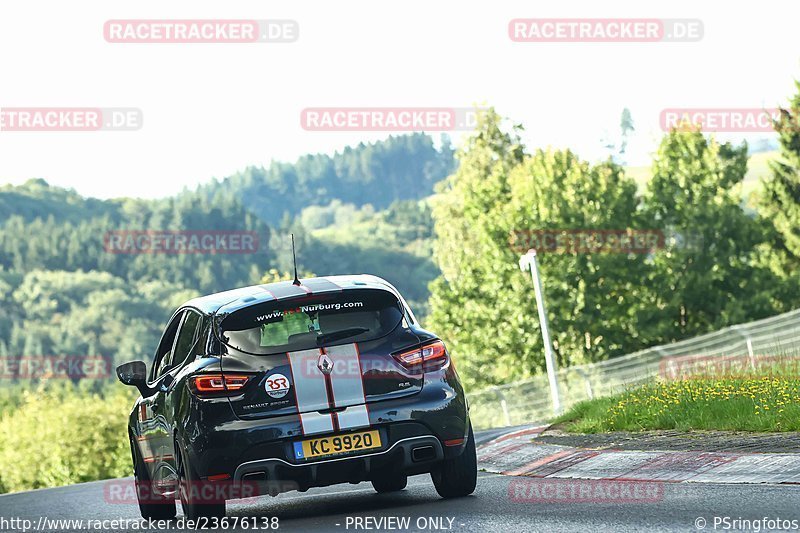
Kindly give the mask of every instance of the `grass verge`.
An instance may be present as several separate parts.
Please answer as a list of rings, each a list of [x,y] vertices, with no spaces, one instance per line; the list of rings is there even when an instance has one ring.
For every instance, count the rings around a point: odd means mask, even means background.
[[[800,431],[800,378],[775,376],[757,378],[695,379],[651,383],[615,396],[582,402],[554,421],[566,431],[580,433],[594,433],[614,431],[674,430],[718,430],[764,432]]]

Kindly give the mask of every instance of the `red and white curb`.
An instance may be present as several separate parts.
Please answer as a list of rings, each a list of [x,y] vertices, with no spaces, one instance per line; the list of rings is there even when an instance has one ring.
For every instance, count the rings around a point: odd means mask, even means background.
[[[800,454],[780,453],[747,454],[710,452],[591,450],[536,442],[535,437],[545,430],[547,426],[526,428],[497,438],[478,447],[479,467],[487,471],[506,475],[546,478],[641,481],[725,483],[800,483]]]

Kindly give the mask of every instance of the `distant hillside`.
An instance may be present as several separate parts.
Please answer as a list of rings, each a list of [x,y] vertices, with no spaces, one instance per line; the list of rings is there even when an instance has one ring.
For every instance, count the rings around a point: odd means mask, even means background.
[[[429,283],[438,273],[430,255],[431,215],[424,201],[416,200],[430,194],[434,184],[453,168],[453,155],[448,144],[436,151],[428,137],[415,135],[345,150],[342,154],[301,158],[297,165],[275,164],[270,172],[278,181],[259,182],[258,171],[173,197],[156,200],[128,199],[96,200],[34,178],[19,186],[0,186],[0,355],[56,353],[99,354],[118,362],[138,358],[148,360],[169,314],[180,303],[196,295],[257,283],[270,268],[291,269],[288,233],[294,231],[298,239],[298,260],[303,270],[319,274],[372,273],[387,278],[401,289],[420,316],[425,315]],[[148,230],[253,231],[260,236],[257,254],[114,254],[104,248],[104,238],[110,230]],[[273,199],[276,182],[287,187],[282,201]],[[305,187],[289,186],[292,176],[305,176]],[[257,194],[268,194],[270,202],[256,200]],[[314,174],[310,169],[317,163],[323,170]],[[330,166],[339,170],[332,175],[323,169]],[[246,199],[253,208],[247,209],[238,198]],[[274,205],[285,207],[278,214]]]
[[[72,190],[49,186],[45,180],[33,179],[20,186],[0,186],[0,267],[17,283],[26,272],[39,271],[79,272],[104,271],[129,284],[163,280],[191,290],[207,293],[256,282],[271,268],[291,268],[287,234],[293,230],[298,236],[298,257],[304,269],[320,274],[371,273],[388,278],[421,307],[427,299],[427,283],[439,274],[430,257],[430,213],[420,200],[432,194],[434,185],[455,170],[454,151],[445,135],[437,148],[429,135],[415,134],[392,136],[374,143],[347,147],[331,156],[318,154],[303,156],[294,163],[275,162],[265,169],[253,167],[219,182],[202,185],[197,190],[158,200],[122,199],[104,200],[83,197]],[[148,230],[224,230],[257,231],[261,236],[258,255],[219,255],[111,254],[103,249],[103,237],[110,231],[119,229]]]
[[[199,187],[198,193],[211,201],[220,196],[231,194],[260,219],[274,225],[298,215],[306,207],[316,205],[325,206],[335,199],[359,207],[369,204],[379,211],[396,201],[421,199],[432,194],[434,184],[448,176],[455,168],[454,152],[447,137],[442,137],[442,147],[437,150],[430,136],[418,133],[389,137],[385,140],[369,144],[361,143],[355,147],[348,147],[332,156],[321,154],[303,156],[294,163],[273,162],[268,168],[253,167],[223,180]]]
[[[198,294],[213,292],[257,282],[273,263],[274,255],[269,246],[270,229],[231,197],[220,198],[213,206],[194,194],[158,200],[119,199],[104,201],[83,197],[73,191],[49,186],[44,180],[31,180],[22,185],[0,187],[0,356],[50,354],[101,355],[117,363],[125,360],[150,358],[167,319],[177,306]],[[174,254],[152,253],[120,254],[107,250],[105,238],[112,230],[173,230],[257,232],[259,242],[253,254]]]
[[[250,168],[240,174],[167,198],[155,200],[124,198],[104,200],[83,197],[73,190],[51,186],[43,179],[32,179],[20,186],[0,186],[0,354],[49,353],[98,353],[117,361],[148,357],[172,308],[193,296],[256,283],[271,269],[291,270],[288,232],[297,233],[298,260],[303,270],[321,274],[371,273],[387,278],[402,290],[420,316],[425,314],[429,282],[439,273],[430,257],[431,219],[423,199],[432,193],[434,185],[454,170],[454,151],[445,137],[437,150],[430,136],[417,134],[392,137],[372,144],[349,147],[334,155],[303,156],[295,164],[273,163],[268,169]],[[105,250],[104,239],[112,230],[139,230],[250,231],[259,234],[258,252],[251,254],[115,254]]]
[[[432,256],[432,220],[427,200],[397,201],[384,210],[376,211],[369,205],[362,208],[336,200],[327,206],[308,206],[297,219],[292,229],[296,234],[298,245],[298,261],[304,269],[319,274],[371,273],[385,278],[397,286],[420,317],[427,313],[428,284],[440,274]],[[280,270],[288,270],[291,266],[291,257],[288,247],[276,251]]]
[[[428,297],[428,284],[439,274],[431,256],[431,216],[423,200],[431,195],[435,184],[453,173],[457,164],[448,137],[443,136],[437,150],[430,135],[415,133],[389,137],[382,141],[345,148],[332,156],[321,154],[303,156],[294,163],[273,162],[268,168],[253,167],[221,181],[201,186],[196,192],[213,205],[224,197],[233,197],[250,212],[273,228],[272,249],[278,271],[291,270],[291,253],[287,245],[289,232],[294,232],[297,240],[297,257],[302,269],[321,275],[371,273],[388,279],[402,291],[420,315],[424,315]]]
[[[60,221],[76,222],[92,217],[113,216],[119,207],[112,202],[83,197],[73,190],[51,187],[42,179],[31,179],[21,186],[4,185],[0,187],[0,222],[15,214],[26,221],[31,221],[37,218],[46,219],[51,216]]]
[[[25,273],[39,269],[75,272],[96,270],[107,272],[128,282],[166,280],[194,290],[213,291],[225,289],[259,279],[261,273],[269,268],[273,256],[268,247],[269,227],[247,211],[232,197],[221,198],[212,206],[195,195],[185,194],[178,197],[155,200],[126,199],[104,200],[85,198],[73,191],[48,185],[44,180],[35,179],[18,186],[0,187],[0,268],[8,272]],[[108,252],[104,247],[104,239],[112,230],[136,230],[255,231],[261,236],[258,251],[245,258],[232,254],[118,254]]]

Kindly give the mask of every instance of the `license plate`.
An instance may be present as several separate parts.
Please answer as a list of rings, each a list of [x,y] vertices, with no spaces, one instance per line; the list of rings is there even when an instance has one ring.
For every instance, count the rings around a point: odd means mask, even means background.
[[[306,459],[336,455],[365,450],[373,449],[381,447],[381,441],[379,431],[373,430],[371,431],[361,432],[317,438],[294,442],[294,451],[296,459]]]

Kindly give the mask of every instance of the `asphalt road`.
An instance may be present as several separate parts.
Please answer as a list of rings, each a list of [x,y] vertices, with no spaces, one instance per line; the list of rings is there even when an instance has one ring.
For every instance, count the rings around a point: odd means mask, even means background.
[[[664,493],[653,503],[582,503],[566,500],[555,503],[518,502],[509,496],[509,484],[518,478],[481,473],[476,493],[471,497],[443,501],[435,492],[428,476],[410,478],[407,490],[391,495],[377,495],[369,484],[337,486],[310,490],[305,494],[289,493],[274,497],[265,496],[248,503],[228,503],[228,516],[252,519],[263,527],[263,519],[276,517],[282,531],[473,531],[477,532],[558,531],[698,531],[697,519],[705,519],[705,530],[714,531],[714,517],[755,521],[763,518],[800,521],[800,485],[730,485],[671,483],[660,485]],[[92,520],[139,517],[136,504],[108,504],[103,496],[108,483],[102,481],[0,496],[0,531],[21,531],[20,524],[7,522],[12,517],[30,519],[36,525],[40,517]],[[766,530],[762,523],[738,523],[727,524],[741,530]],[[106,524],[102,529],[112,531],[113,525]],[[398,521],[408,520],[408,526],[398,525]]]

